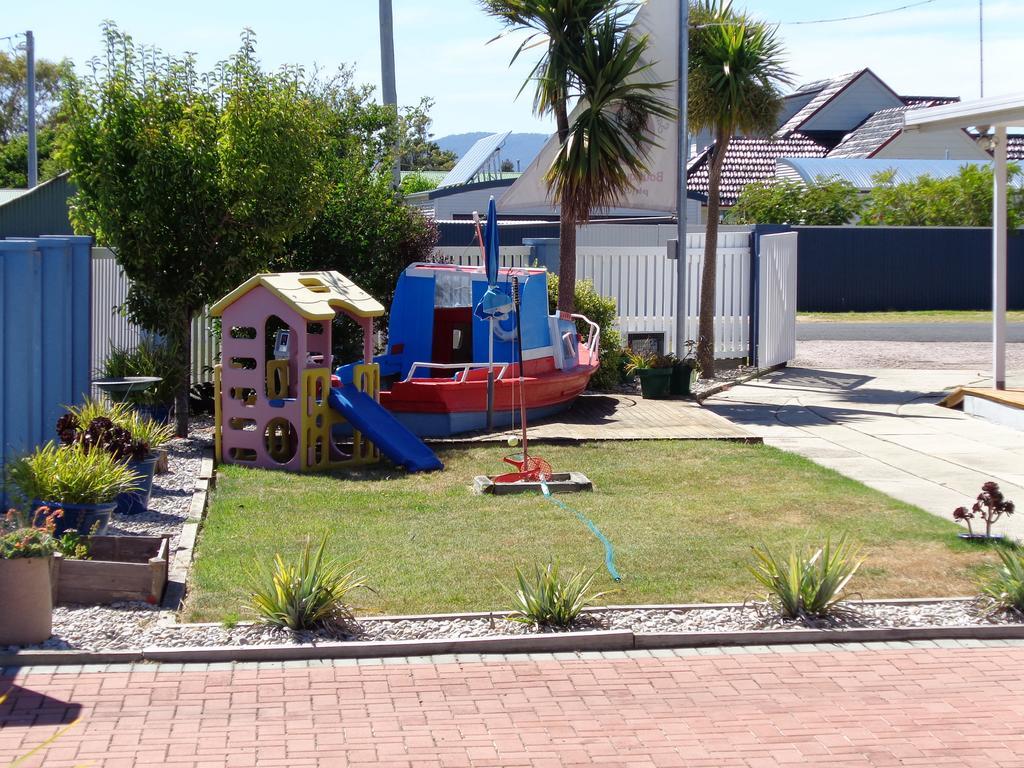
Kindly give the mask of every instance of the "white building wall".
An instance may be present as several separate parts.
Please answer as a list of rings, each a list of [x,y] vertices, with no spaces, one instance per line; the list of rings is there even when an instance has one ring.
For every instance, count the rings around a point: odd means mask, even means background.
[[[822,109],[800,129],[807,131],[851,131],[873,113],[879,110],[892,107],[902,106],[903,102],[882,83],[870,73],[866,73],[835,97],[831,103]]]
[[[945,131],[925,132],[911,130],[903,132],[873,156],[875,158],[981,160],[990,161],[991,157],[973,141],[961,129],[950,129]]]

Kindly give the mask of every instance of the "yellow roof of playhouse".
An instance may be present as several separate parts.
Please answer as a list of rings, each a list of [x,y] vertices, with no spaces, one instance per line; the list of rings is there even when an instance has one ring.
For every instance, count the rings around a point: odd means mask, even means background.
[[[361,288],[337,271],[307,271],[299,272],[257,274],[222,298],[210,308],[210,316],[220,316],[225,309],[257,286],[263,286],[307,320],[313,321],[333,319],[337,310],[341,309],[358,317],[376,317],[385,314],[385,308]]]

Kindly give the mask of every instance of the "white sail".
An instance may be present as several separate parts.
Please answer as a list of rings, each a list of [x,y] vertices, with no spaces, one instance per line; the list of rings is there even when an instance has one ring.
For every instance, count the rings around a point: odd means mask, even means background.
[[[645,61],[652,66],[639,77],[650,82],[671,83],[658,96],[676,109],[678,104],[677,72],[679,49],[679,0],[648,0],[637,13],[631,28],[632,35],[647,35],[648,45]],[[675,120],[652,118],[650,128],[658,144],[649,149],[647,161],[649,173],[634,181],[635,189],[626,192],[617,203],[617,207],[649,211],[676,212],[678,160],[677,139],[678,126]],[[544,177],[557,155],[559,145],[557,135],[552,135],[532,163],[498,201],[498,208],[502,211],[553,205]],[[570,123],[579,106],[570,117]]]

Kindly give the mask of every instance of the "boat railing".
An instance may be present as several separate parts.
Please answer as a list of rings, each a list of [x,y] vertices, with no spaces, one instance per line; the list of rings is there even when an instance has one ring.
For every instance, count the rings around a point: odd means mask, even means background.
[[[455,376],[455,383],[463,383],[472,369],[488,368],[491,363],[484,362],[462,363],[452,363],[414,362],[403,382],[408,382],[415,378],[416,369],[422,368],[433,370],[449,370],[460,371]],[[494,363],[494,367],[499,370],[494,380],[499,381],[503,379],[509,367],[509,363]]]
[[[574,320],[581,320],[587,324],[589,329],[587,338],[585,345],[592,359],[597,356],[599,350],[600,328],[598,324],[581,314],[571,314],[570,318]]]

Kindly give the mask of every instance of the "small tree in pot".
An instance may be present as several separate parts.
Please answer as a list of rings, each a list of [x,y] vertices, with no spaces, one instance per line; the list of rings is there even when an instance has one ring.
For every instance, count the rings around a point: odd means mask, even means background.
[[[45,641],[52,634],[52,601],[51,568],[53,555],[58,546],[54,534],[54,522],[60,512],[42,513],[39,526],[35,526],[11,509],[0,527],[0,629],[0,646],[32,644]]]
[[[123,403],[109,405],[88,399],[81,407],[67,407],[68,413],[58,419],[56,427],[57,434],[64,445],[81,444],[88,450],[104,450],[119,460],[128,464],[129,468],[139,476],[137,489],[123,493],[117,498],[117,513],[122,514],[135,514],[145,511],[148,506],[159,449],[173,437],[174,433],[170,426],[158,423]]]

